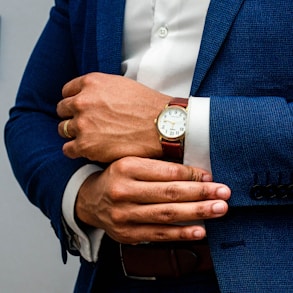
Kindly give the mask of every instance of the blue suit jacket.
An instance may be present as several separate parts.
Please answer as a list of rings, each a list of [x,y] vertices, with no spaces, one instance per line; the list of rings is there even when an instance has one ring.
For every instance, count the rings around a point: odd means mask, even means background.
[[[211,96],[210,137],[211,161],[214,180],[229,185],[233,194],[229,201],[230,213],[222,219],[206,221],[209,240],[216,271],[222,292],[293,292],[293,214],[292,197],[293,169],[293,0],[211,0],[206,22],[200,51],[190,93],[195,96]],[[72,174],[87,161],[81,159],[71,160],[64,157],[60,148],[65,141],[57,135],[58,120],[55,109],[61,97],[61,88],[66,82],[75,77],[93,71],[120,74],[123,21],[125,0],[56,0],[56,6],[52,9],[49,21],[29,61],[9,120],[6,126],[6,145],[13,169],[20,184],[30,200],[50,218],[54,229],[62,244],[64,258],[66,258],[67,243],[61,220],[61,201],[65,185]],[[83,260],[76,288],[82,293],[90,289],[95,267]]]

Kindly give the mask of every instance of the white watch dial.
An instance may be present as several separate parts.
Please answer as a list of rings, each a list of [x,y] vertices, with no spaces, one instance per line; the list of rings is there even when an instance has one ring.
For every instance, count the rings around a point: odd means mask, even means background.
[[[178,106],[170,106],[168,107],[162,111],[157,120],[157,127],[160,133],[164,138],[174,140],[179,139],[183,137],[185,133],[186,125],[187,113],[185,108]]]

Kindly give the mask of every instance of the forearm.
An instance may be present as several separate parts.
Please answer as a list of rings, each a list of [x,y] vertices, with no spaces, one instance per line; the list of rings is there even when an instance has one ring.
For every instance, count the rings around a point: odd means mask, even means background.
[[[33,204],[39,207],[45,215],[51,219],[54,228],[58,236],[62,239],[61,210],[61,204],[64,188],[72,173],[86,162],[82,159],[73,161],[66,158],[60,149],[61,145],[60,138],[55,136],[55,144],[47,144],[54,136],[53,132],[56,131],[56,121],[48,117],[44,117],[38,113],[30,113],[22,114],[7,123],[5,137],[7,150],[13,170],[17,179],[23,190]],[[56,170],[62,170],[61,174]]]
[[[50,19],[43,32],[31,56],[22,79],[15,104],[10,113],[10,117],[5,129],[5,139],[7,150],[13,170],[20,185],[31,201],[41,209],[45,215],[50,218],[57,235],[61,240],[65,238],[63,232],[61,220],[62,216],[61,209],[61,203],[65,186],[71,175],[87,161],[83,160],[70,160],[63,155],[62,148],[64,140],[59,137],[57,133],[58,118],[56,114],[56,105],[61,95],[62,85],[77,75],[74,55],[72,47],[72,41],[69,36],[69,26],[65,11],[66,7],[59,6],[52,10]],[[61,175],[57,171],[62,170]]]
[[[90,262],[94,262],[97,260],[99,247],[100,247],[100,242],[103,235],[104,231],[100,229],[94,228],[83,223],[81,221],[76,214],[76,202],[79,191],[85,180],[94,173],[101,171],[102,169],[97,166],[92,164],[89,164],[84,166],[77,171],[73,175],[66,186],[62,202],[62,209],[63,215],[66,225],[68,225],[71,231],[68,235],[73,248],[79,251],[83,258]]]

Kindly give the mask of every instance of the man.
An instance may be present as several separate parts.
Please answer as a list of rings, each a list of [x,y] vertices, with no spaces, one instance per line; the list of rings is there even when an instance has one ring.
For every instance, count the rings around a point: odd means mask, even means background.
[[[49,217],[62,245],[65,260],[65,249],[82,256],[80,273],[76,285],[76,292],[100,291],[105,292],[173,292],[293,292],[292,271],[292,208],[293,146],[292,111],[293,60],[292,21],[293,4],[286,0],[270,1],[266,0],[184,1],[106,1],[59,1],[52,10],[50,19],[32,55],[22,81],[16,103],[6,127],[6,141],[8,153],[17,178],[29,198]],[[184,145],[181,137],[174,141],[168,137],[160,140],[154,121],[166,104],[179,106],[181,114],[166,112],[172,119],[164,118],[156,125],[175,132],[176,123],[181,121],[178,133],[186,125]],[[188,104],[186,124],[183,111]]]

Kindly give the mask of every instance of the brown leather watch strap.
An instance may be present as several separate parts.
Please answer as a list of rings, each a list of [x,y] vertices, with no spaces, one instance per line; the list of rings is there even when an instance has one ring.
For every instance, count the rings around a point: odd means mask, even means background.
[[[188,104],[188,100],[189,99],[176,97],[174,98],[170,101],[168,105],[170,106],[175,105],[180,106],[186,108]]]
[[[184,149],[184,145],[183,140],[179,141],[170,142],[163,139],[162,138],[161,142],[164,158],[169,161],[180,162],[182,163],[183,159]]]

